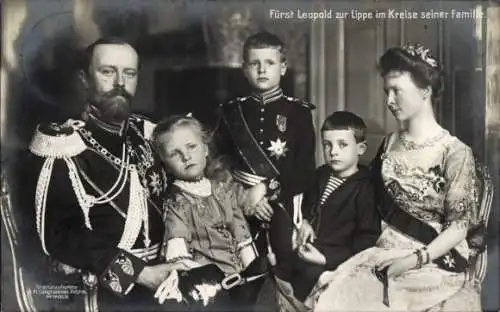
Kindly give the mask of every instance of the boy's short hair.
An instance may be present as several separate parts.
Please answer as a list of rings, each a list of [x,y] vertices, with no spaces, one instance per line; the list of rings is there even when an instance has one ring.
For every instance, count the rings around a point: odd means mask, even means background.
[[[363,142],[367,139],[365,138],[366,132],[366,125],[362,118],[355,114],[351,112],[345,111],[337,111],[326,118],[321,128],[321,132],[325,131],[334,130],[352,130],[354,134],[355,139],[357,143]]]
[[[280,52],[281,56],[281,61],[286,61],[286,51],[285,46],[283,42],[280,38],[275,35],[271,33],[266,31],[262,31],[255,34],[251,36],[246,39],[243,45],[243,59],[246,63],[249,49],[270,48],[276,48]]]

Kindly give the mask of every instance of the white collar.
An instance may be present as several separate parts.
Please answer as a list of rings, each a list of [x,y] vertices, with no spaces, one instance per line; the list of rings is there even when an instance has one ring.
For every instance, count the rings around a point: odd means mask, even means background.
[[[201,180],[197,181],[193,181],[193,182],[181,180],[176,180],[174,181],[174,185],[178,186],[180,188],[185,191],[199,196],[206,197],[212,195],[212,189],[211,185],[210,180],[204,177]]]

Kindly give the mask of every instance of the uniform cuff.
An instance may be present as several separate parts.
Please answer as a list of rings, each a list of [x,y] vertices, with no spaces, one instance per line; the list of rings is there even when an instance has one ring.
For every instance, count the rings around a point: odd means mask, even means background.
[[[118,296],[125,296],[133,287],[138,276],[145,266],[145,262],[126,251],[121,250],[118,254],[103,272],[99,279],[101,284]]]

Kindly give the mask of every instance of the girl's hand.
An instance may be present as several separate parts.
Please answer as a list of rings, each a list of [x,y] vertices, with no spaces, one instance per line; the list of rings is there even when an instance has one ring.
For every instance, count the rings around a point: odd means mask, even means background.
[[[263,198],[257,205],[255,208],[255,218],[256,216],[260,221],[270,222],[274,211],[273,209],[268,202],[266,198]]]
[[[410,255],[393,259],[386,260],[379,264],[376,268],[378,271],[388,266],[387,274],[388,278],[393,276],[396,277],[416,267],[418,259],[416,254],[412,253]]]
[[[247,205],[250,207],[255,207],[258,203],[262,201],[266,194],[267,190],[266,186],[264,183],[260,183],[248,189]]]
[[[182,294],[179,289],[178,286],[179,279],[177,271],[172,271],[170,275],[162,282],[156,290],[154,296],[161,305],[168,299],[173,299],[177,301],[177,302],[181,302],[183,298],[182,299]]]
[[[171,264],[171,269],[174,270],[184,271],[188,271],[194,268],[200,267],[201,265],[199,263],[189,259],[185,259],[181,260]]]

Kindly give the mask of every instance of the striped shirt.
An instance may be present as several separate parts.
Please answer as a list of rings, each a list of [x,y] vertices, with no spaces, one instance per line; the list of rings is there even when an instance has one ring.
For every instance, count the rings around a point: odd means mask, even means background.
[[[325,187],[322,195],[320,201],[320,207],[324,204],[326,200],[333,192],[335,190],[346,180],[344,179],[338,178],[333,175],[331,175]]]

